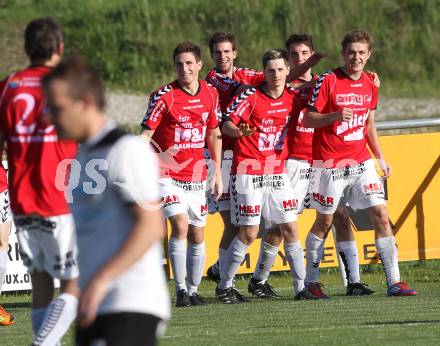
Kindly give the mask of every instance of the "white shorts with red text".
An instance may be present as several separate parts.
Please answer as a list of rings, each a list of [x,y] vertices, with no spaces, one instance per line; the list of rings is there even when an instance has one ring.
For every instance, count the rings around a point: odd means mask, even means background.
[[[212,214],[217,212],[228,211],[231,209],[231,204],[229,190],[229,185],[230,175],[232,163],[233,151],[231,150],[227,150],[222,152],[221,172],[222,174],[223,190],[222,194],[218,201],[215,201],[214,196],[211,191],[207,191],[208,207],[209,213]],[[210,186],[210,182],[212,181],[214,173],[213,162],[211,161],[209,151],[205,148],[205,159],[207,164],[208,172],[208,186]]]
[[[193,182],[189,181],[180,181],[170,178],[161,178],[159,181],[159,188],[165,217],[168,218],[180,214],[186,214],[188,218],[188,223],[197,227],[204,227],[206,223],[206,219],[208,212],[208,208],[206,198],[206,181]]]
[[[71,214],[48,217],[43,217],[36,215],[14,215],[14,221],[17,231],[17,236],[19,243],[21,256],[30,273],[37,271],[46,271],[54,278],[64,280],[76,278],[79,274],[77,262],[77,250],[76,235],[73,218]]]
[[[343,196],[344,202],[348,203],[353,209],[364,209],[378,205],[386,205],[384,188],[382,182],[377,174],[373,160],[370,159],[357,165],[338,168],[321,168],[313,167],[310,182],[310,187],[309,191],[312,201],[312,208],[323,214],[333,214],[336,210]]]
[[[261,217],[263,217],[265,224],[280,224],[292,222],[297,220],[297,207],[287,174],[281,174],[257,175],[249,175],[243,174],[231,175],[230,187],[231,205],[231,220],[234,225],[259,225]]]

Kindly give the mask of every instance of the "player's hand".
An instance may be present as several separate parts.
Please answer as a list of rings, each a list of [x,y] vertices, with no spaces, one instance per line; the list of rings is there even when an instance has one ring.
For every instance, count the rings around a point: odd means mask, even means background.
[[[385,180],[391,176],[392,172],[391,166],[383,159],[377,159],[377,162],[383,174],[381,178]]]
[[[87,286],[80,296],[79,304],[78,309],[78,317],[77,315],[79,326],[82,328],[86,328],[90,326],[95,321],[99,305],[100,305],[106,294],[108,289],[108,283],[95,277]]]
[[[215,174],[214,179],[212,179],[212,181],[210,189],[212,194],[213,194],[215,201],[218,201],[220,198],[223,192],[223,184],[222,180],[221,171],[219,171],[219,172]]]
[[[254,127],[251,128],[248,124],[244,123],[242,123],[238,125],[239,133],[240,137],[245,136],[249,136],[253,134],[256,130],[256,128]]]
[[[313,79],[312,81],[304,82],[292,83],[291,85],[294,89],[299,90],[312,88],[315,84],[315,82]]]
[[[309,57],[308,62],[309,60],[313,67],[314,66],[320,62],[320,60],[326,57],[327,57],[327,53],[323,52],[315,52],[314,54]]]
[[[381,82],[377,73],[368,71],[367,73],[373,77],[373,82],[375,85],[375,86],[379,88],[381,83]]]
[[[341,110],[336,113],[336,120],[342,122],[348,122],[353,116],[353,110],[350,108],[343,107]]]

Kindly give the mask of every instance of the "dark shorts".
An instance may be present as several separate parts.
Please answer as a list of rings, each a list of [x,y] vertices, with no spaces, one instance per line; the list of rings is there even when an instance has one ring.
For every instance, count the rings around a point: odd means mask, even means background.
[[[77,325],[76,334],[76,345],[79,346],[133,346],[139,346],[143,345],[148,346],[156,344],[156,331],[161,319],[152,315],[140,313],[123,312],[121,313],[113,313],[98,316],[93,325],[85,329],[80,329]]]

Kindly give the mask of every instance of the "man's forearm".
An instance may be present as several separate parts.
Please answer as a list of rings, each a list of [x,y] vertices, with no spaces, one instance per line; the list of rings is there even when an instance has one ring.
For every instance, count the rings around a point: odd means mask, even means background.
[[[327,126],[333,123],[337,120],[338,113],[337,112],[325,114],[322,114],[317,112],[307,111],[304,116],[303,120],[303,124],[305,127],[314,128],[318,128]]]
[[[211,160],[213,160],[215,164],[216,172],[220,172],[221,162],[222,142],[221,133],[219,128],[218,128],[211,130],[208,134],[207,139],[208,149],[210,153]]]
[[[236,138],[240,137],[240,132],[238,127],[231,121],[225,121],[223,124],[222,129],[222,133],[232,138]]]

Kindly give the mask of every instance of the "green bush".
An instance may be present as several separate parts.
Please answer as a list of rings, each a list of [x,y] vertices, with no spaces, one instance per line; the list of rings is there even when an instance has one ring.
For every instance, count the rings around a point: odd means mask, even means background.
[[[313,34],[317,49],[328,52],[329,56],[316,70],[321,72],[340,63],[340,39],[345,32],[355,28],[364,28],[371,32],[375,39],[375,51],[368,68],[379,73],[382,81],[382,93],[392,96],[438,96],[440,68],[437,61],[440,54],[440,0],[330,0],[234,0],[214,1],[192,0],[129,0],[125,1],[109,0],[79,0],[73,1],[61,0],[5,1],[0,16],[2,20],[7,18],[2,12],[10,15],[25,8],[28,14],[40,15],[47,14],[55,15],[64,27],[68,51],[76,50],[85,54],[100,69],[111,86],[118,88],[139,91],[149,91],[175,78],[170,54],[177,43],[188,39],[203,46],[205,73],[212,64],[207,47],[207,40],[214,31],[229,31],[235,33],[239,40],[239,65],[260,68],[262,54],[267,48],[282,47],[285,39],[290,33],[304,31]],[[26,22],[22,14],[20,18]]]

